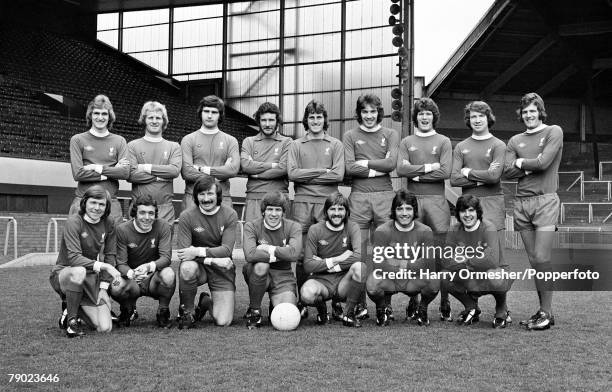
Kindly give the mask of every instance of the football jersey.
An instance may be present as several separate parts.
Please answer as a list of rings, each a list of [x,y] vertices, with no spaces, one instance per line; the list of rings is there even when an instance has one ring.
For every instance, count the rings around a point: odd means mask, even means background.
[[[206,257],[221,258],[228,257],[232,257],[232,252],[235,243],[236,229],[238,219],[235,210],[226,207],[221,204],[218,211],[213,215],[206,215],[201,212],[199,206],[194,206],[184,211],[180,214],[177,232],[177,243],[178,249],[186,248],[191,246],[208,248],[206,252]],[[202,257],[195,260],[203,261]]]
[[[257,135],[243,139],[241,154],[241,167],[243,172],[249,175],[246,187],[246,199],[262,199],[265,194],[273,191],[288,192],[287,162],[288,152],[292,139],[276,132],[272,138],[267,137],[261,132]],[[264,163],[278,163],[278,167],[265,169]]]
[[[480,140],[470,137],[457,144],[453,153],[453,158],[451,178],[451,186],[462,187],[463,194],[471,194],[475,196],[489,196],[502,194],[501,181],[501,177],[503,170],[504,160],[506,145],[500,140],[492,136],[488,139]],[[493,161],[498,162],[500,166],[493,170],[489,170],[489,166]],[[461,169],[466,167],[471,169],[468,174],[467,178],[461,174]]]
[[[117,269],[125,276],[130,269],[134,269],[141,265],[154,261],[156,264],[156,270],[161,270],[166,267],[170,266],[172,253],[171,242],[171,232],[169,223],[159,219],[155,220],[150,231],[146,233],[142,233],[136,230],[134,226],[134,221],[133,219],[118,225],[117,230]]]
[[[283,218],[281,227],[275,230],[270,230],[264,226],[264,218],[255,221],[246,223],[244,229],[244,236],[243,247],[246,261],[250,263],[256,263],[260,262],[269,263],[270,256],[267,251],[257,249],[257,246],[263,244],[275,246],[274,256],[276,257],[276,261],[270,264],[271,269],[291,270],[291,262],[296,262],[302,250],[302,234],[300,225],[293,221]]]
[[[466,267],[471,270],[484,271],[500,267],[507,267],[507,265],[500,265],[499,256],[499,239],[496,227],[489,221],[483,218],[478,229],[471,232],[466,231],[461,223],[454,224],[447,236],[446,245],[454,248],[455,254],[458,248],[470,247],[474,249],[478,247],[482,247],[482,256],[474,255],[476,256],[467,259],[464,263],[460,263],[456,259],[447,259],[444,263],[450,270],[463,268]]]
[[[324,259],[339,256],[347,250],[354,252],[348,259],[338,264],[342,271],[347,271],[353,263],[361,261],[361,256],[360,252],[361,244],[361,233],[359,227],[356,223],[350,221],[344,224],[343,230],[337,231],[331,230],[326,226],[326,221],[323,221],[311,226],[308,232],[307,241],[304,258],[304,271],[307,273],[327,273],[328,268]],[[312,256],[317,256],[324,260],[315,260]]]

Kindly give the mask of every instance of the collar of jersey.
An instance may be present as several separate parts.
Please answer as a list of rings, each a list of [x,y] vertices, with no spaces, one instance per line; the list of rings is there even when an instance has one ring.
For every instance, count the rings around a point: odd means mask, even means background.
[[[530,134],[534,134],[539,132],[545,128],[549,126],[543,123],[539,126],[531,130],[526,130],[525,133]]]
[[[488,135],[474,135],[474,133],[471,137],[476,140],[487,140],[493,137],[494,136],[490,133],[486,134]]]
[[[106,130],[105,133],[101,134],[100,133],[95,131],[92,128],[91,130],[90,128],[89,133],[95,137],[100,138],[102,138],[108,136],[110,133],[110,131]]]
[[[211,212],[210,212],[203,210],[201,206],[198,206],[199,209],[202,214],[209,216],[215,215],[220,209],[220,206],[218,206]]]
[[[326,226],[329,230],[337,232],[342,231],[344,228],[344,222],[341,226],[337,227],[332,226],[329,222],[329,221],[326,220],[325,223]]]
[[[94,221],[94,220],[90,218],[87,214],[83,214],[83,219],[88,223],[92,224],[96,224],[100,222],[101,220],[101,218],[97,220]]]
[[[159,138],[154,138],[150,136],[145,135],[144,137],[143,135],[143,139],[146,141],[154,143],[159,143],[163,141],[164,140],[163,137],[160,136]]]
[[[429,137],[437,134],[438,133],[434,130],[431,131],[426,133],[422,132],[418,130],[415,130],[415,135],[421,137]]]
[[[307,133],[302,139],[302,143],[304,143],[314,140],[316,140],[310,136],[310,133]],[[320,140],[331,141],[330,137],[329,136],[325,130],[323,138],[319,139],[315,139],[317,140]]]
[[[255,137],[256,140],[261,140],[269,138],[269,137],[265,136],[261,130]],[[281,140],[278,130],[277,130],[271,138],[270,136],[270,138],[278,141]]]
[[[404,228],[398,225],[398,224],[395,220],[394,223],[395,227],[398,231],[403,232],[409,232],[413,230],[415,226],[415,222],[414,219],[411,223],[410,227],[406,228]]]
[[[481,221],[479,220],[477,220],[477,223],[470,229],[469,229],[464,226],[464,230],[467,232],[472,232],[476,231],[480,227]]]
[[[380,130],[383,127],[379,124],[377,124],[373,129],[369,129],[365,127],[362,125],[358,126],[360,127],[358,128],[367,133],[374,133]]]
[[[152,226],[148,231],[145,231],[139,228],[137,224],[135,219],[133,219],[133,226],[135,230],[139,233],[145,234],[150,232],[152,230]]]
[[[264,227],[269,230],[274,231],[278,230],[282,225],[283,222],[281,217],[281,219],[279,223],[276,227],[269,226],[265,221],[265,218],[263,221]]]
[[[215,128],[214,130],[208,130],[203,128],[205,127],[202,127],[198,130],[202,133],[206,135],[212,135],[216,134],[220,132],[219,128]]]

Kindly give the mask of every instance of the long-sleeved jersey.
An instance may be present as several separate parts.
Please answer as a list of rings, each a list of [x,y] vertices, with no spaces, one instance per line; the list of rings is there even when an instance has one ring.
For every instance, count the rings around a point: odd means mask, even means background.
[[[302,247],[302,233],[300,225],[296,222],[286,219],[282,219],[281,227],[275,230],[270,230],[264,226],[264,218],[245,223],[243,246],[245,258],[248,263],[269,263],[271,269],[287,270],[291,270],[291,262],[296,262],[300,254]],[[270,254],[266,251],[257,248],[257,246],[263,244],[270,245],[275,247],[274,254],[276,261],[270,264]]]
[[[464,268],[474,271],[485,271],[501,267],[507,267],[507,265],[500,265],[499,254],[499,239],[497,230],[494,224],[484,218],[477,229],[471,232],[466,231],[461,223],[455,224],[448,233],[445,245],[453,248],[454,258],[447,258],[444,262],[446,268],[452,271]],[[459,253],[463,249],[470,247],[477,251],[472,253],[472,257],[463,258]],[[482,247],[479,252],[477,247]]]
[[[390,176],[390,172],[396,169],[399,141],[399,135],[395,130],[382,127],[375,132],[367,132],[359,128],[353,129],[344,134],[343,139],[346,174],[352,177],[352,191],[357,192],[376,192],[393,190]],[[370,177],[370,170],[378,171],[386,175]],[[368,160],[368,166],[366,167],[354,163],[361,160]]]
[[[524,132],[513,136],[508,143],[505,158],[504,177],[508,179],[518,179],[518,183],[516,196],[521,197],[541,195],[556,192],[558,187],[558,171],[562,155],[563,141],[563,132],[559,126],[551,125],[533,133]],[[520,158],[524,159],[520,169],[515,166],[515,161]]]
[[[489,196],[502,194],[501,181],[501,176],[503,172],[504,159],[506,147],[505,143],[493,136],[484,140],[478,140],[472,137],[467,138],[456,145],[453,154],[453,159],[451,177],[450,182],[452,186],[461,187],[464,194],[471,194],[475,196]],[[462,168],[470,168],[467,178],[464,176],[461,171]],[[497,162],[499,166],[493,169],[489,169],[492,162]]]
[[[164,204],[171,203],[174,195],[173,184],[173,180],[180,174],[182,162],[182,153],[178,143],[169,141],[164,139],[158,142],[149,141],[144,138],[131,141],[128,145],[128,158],[130,161],[130,173],[129,180],[132,184],[132,196],[134,199],[141,195],[150,195],[155,199],[158,204]],[[151,164],[151,171],[138,170],[138,164]]]
[[[359,227],[356,223],[350,221],[345,224],[342,230],[338,231],[330,230],[327,226],[325,220],[310,227],[307,238],[307,243],[305,248],[304,263],[304,271],[308,274],[312,273],[317,274],[323,274],[328,273],[328,267],[324,259],[341,255],[347,250],[354,252],[348,259],[338,264],[342,272],[346,272],[350,268],[353,263],[361,261],[361,233]],[[312,256],[317,256],[324,260],[315,260]]]
[[[289,149],[292,139],[276,132],[273,137],[267,138],[261,131],[258,135],[246,138],[243,140],[240,158],[242,171],[248,175],[246,190],[246,199],[261,199],[267,192],[278,191],[288,193],[287,161]],[[278,167],[271,169],[271,163],[278,163]]]
[[[303,137],[292,142],[289,149],[288,162],[288,175],[290,180],[294,181],[295,193],[294,202],[321,202],[330,194],[338,191],[338,184],[343,181],[345,168],[343,143],[327,134],[321,139],[314,139],[308,134]]]
[[[111,197],[116,197],[119,189],[119,179],[127,180],[129,176],[129,168],[122,166],[115,166],[120,159],[127,158],[127,145],[125,139],[121,136],[111,133],[103,137],[97,137],[87,131],[82,133],[73,135],[70,141],[70,153],[71,167],[74,180],[78,182],[75,194],[78,197],[82,197],[87,189],[94,185],[100,185],[110,193]],[[84,167],[91,164],[102,165],[101,173],[94,170],[85,170]]]
[[[181,141],[182,159],[182,176],[186,182],[185,193],[192,194],[195,182],[204,174],[197,168],[206,166],[210,167],[210,175],[220,181],[224,196],[230,196],[230,184],[229,179],[237,175],[240,165],[240,156],[238,143],[235,137],[220,131],[213,134],[206,134],[198,130],[185,136]]]
[[[449,138],[434,132],[428,136],[411,135],[404,138],[400,143],[397,165],[397,172],[398,176],[408,178],[408,190],[413,192],[418,195],[444,195],[444,180],[450,177],[452,158],[452,146]],[[426,168],[425,164],[432,164],[439,163],[441,168],[426,173]]]
[[[142,233],[136,230],[134,226],[134,220],[130,220],[121,224],[117,228],[117,269],[125,276],[130,269],[134,269],[141,265],[153,261],[156,265],[156,270],[161,270],[166,267],[170,266],[172,253],[171,238],[171,231],[169,223],[163,220],[156,219],[148,233]]]

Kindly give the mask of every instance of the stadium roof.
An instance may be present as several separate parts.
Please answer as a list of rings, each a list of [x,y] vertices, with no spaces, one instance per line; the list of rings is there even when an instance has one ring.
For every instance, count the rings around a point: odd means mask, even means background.
[[[91,12],[102,13],[106,12],[127,11],[163,8],[169,7],[190,6],[219,3],[223,3],[224,1],[218,0],[63,0],[72,3],[77,3],[85,9]],[[234,2],[226,0],[225,2]]]
[[[427,96],[438,97],[472,99],[510,96],[517,97],[528,91],[535,91],[544,96],[564,98],[583,98],[588,96],[589,80],[593,93],[592,98],[597,101],[612,99],[612,4],[612,0],[541,0],[537,1],[515,0],[497,0],[428,86]]]

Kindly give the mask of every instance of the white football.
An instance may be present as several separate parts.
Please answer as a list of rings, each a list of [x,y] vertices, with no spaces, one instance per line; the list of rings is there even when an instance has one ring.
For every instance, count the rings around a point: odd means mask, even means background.
[[[290,303],[282,303],[275,306],[271,314],[270,319],[272,326],[276,329],[282,331],[288,331],[295,330],[298,326],[301,320],[300,312],[296,306]]]

